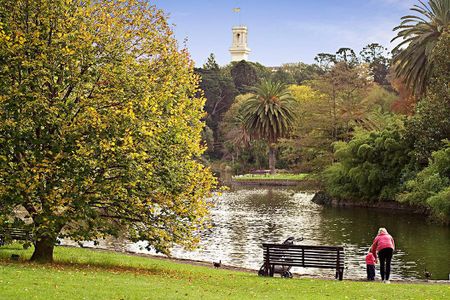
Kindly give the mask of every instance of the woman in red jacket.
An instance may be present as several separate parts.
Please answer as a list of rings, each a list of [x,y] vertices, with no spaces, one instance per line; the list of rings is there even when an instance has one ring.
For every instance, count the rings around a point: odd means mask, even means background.
[[[382,280],[386,283],[390,283],[389,279],[390,275],[391,261],[395,247],[394,239],[392,237],[385,228],[381,228],[378,230],[378,234],[375,238],[371,247],[371,251],[377,259],[377,253],[380,263],[380,271]]]

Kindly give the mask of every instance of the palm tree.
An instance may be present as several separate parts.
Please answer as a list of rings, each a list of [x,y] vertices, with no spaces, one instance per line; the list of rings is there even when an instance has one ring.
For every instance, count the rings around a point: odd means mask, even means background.
[[[403,20],[400,25],[394,28],[394,31],[398,30],[397,35],[391,42],[398,39],[404,39],[391,51],[395,54],[393,60],[393,65],[396,76],[402,79],[405,83],[413,92],[415,96],[423,95],[433,67],[433,50],[436,43],[443,32],[449,28],[450,22],[450,0],[429,0],[428,5],[419,0],[420,5],[415,5],[410,9],[420,15],[408,15],[401,18]],[[402,46],[406,46],[405,50]]]
[[[284,84],[267,80],[263,80],[260,84],[253,88],[251,97],[243,104],[243,108],[245,121],[245,125],[252,138],[263,139],[267,141],[269,145],[269,166],[271,174],[275,173],[275,154],[276,144],[280,138],[286,137],[289,133],[295,119],[294,106],[296,102]]]

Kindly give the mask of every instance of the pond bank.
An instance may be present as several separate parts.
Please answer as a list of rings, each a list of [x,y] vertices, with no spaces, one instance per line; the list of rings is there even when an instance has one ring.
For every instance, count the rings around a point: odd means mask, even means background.
[[[414,213],[418,214],[429,215],[429,211],[425,208],[420,207],[412,206],[406,203],[401,203],[393,200],[389,201],[371,202],[367,202],[363,201],[359,202],[352,201],[333,198],[323,191],[318,191],[314,196],[311,201],[317,204],[322,205],[334,207],[355,207],[372,208],[383,209],[396,210]]]
[[[275,186],[295,186],[304,189],[312,191],[316,191],[320,190],[320,182],[317,180],[306,179],[302,180],[297,180],[275,179],[252,179],[240,179],[239,180],[233,179],[231,181],[231,185],[240,186],[268,186],[266,187]]]

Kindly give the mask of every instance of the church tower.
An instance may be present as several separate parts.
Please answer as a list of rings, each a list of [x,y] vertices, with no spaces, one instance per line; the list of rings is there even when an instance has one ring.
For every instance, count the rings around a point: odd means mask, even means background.
[[[231,54],[231,61],[235,61],[248,60],[248,55],[250,52],[250,48],[248,48],[247,43],[247,27],[245,26],[239,25],[241,26],[234,26],[232,29],[232,36],[233,36],[231,48],[229,50]]]

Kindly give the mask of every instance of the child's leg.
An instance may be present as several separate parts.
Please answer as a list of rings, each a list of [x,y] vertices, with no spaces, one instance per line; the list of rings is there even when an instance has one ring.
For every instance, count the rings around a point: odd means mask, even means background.
[[[369,276],[369,280],[373,281],[374,279],[375,281],[375,265],[368,265]]]
[[[370,280],[375,280],[375,265],[370,265]]]
[[[371,274],[370,265],[366,265],[367,276],[367,280],[371,280]]]

